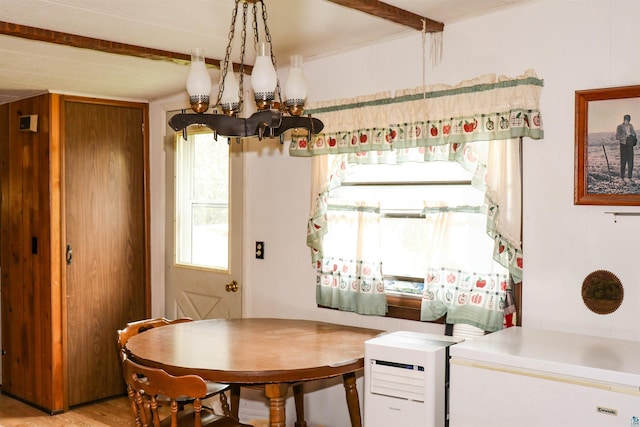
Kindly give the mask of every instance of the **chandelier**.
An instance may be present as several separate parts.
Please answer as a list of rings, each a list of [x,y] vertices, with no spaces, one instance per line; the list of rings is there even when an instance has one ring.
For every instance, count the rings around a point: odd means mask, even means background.
[[[285,102],[282,102],[281,90],[275,67],[276,61],[272,48],[271,37],[267,23],[267,12],[263,0],[235,0],[225,57],[222,65],[217,100],[213,108],[213,113],[207,113],[210,106],[211,80],[206,68],[205,57],[202,49],[193,49],[191,53],[191,63],[187,81],[187,88],[193,113],[183,112],[172,117],[168,123],[175,132],[182,131],[185,139],[188,125],[206,126],[212,130],[217,141],[217,134],[232,138],[257,137],[261,140],[265,137],[279,137],[282,144],[286,130],[306,130],[309,138],[323,129],[323,123],[318,119],[303,115],[307,90],[302,68],[302,57],[294,54],[291,58],[289,74],[284,86]],[[243,90],[248,8],[252,6],[254,41],[256,48],[256,58],[251,73],[251,79],[257,111],[247,118],[238,117],[243,107]],[[230,58],[235,31],[236,19],[240,3],[242,3],[242,18],[241,53],[239,69],[239,79],[236,79]],[[259,40],[258,3],[261,7],[261,27],[265,40]]]

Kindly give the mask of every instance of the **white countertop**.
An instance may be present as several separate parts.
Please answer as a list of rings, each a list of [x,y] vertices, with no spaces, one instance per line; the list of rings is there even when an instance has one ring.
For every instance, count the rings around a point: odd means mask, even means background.
[[[631,341],[517,327],[513,327],[454,345],[450,349],[451,357],[518,368],[612,383],[640,388],[640,342]]]

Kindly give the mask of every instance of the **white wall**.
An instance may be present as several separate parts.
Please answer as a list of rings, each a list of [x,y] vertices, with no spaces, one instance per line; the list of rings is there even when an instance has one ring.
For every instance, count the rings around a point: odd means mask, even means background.
[[[514,77],[531,68],[544,80],[541,102],[545,132],[544,140],[524,140],[524,251],[525,255],[523,319],[527,326],[627,339],[640,340],[640,293],[635,266],[640,258],[640,244],[633,234],[640,229],[640,217],[619,217],[616,224],[605,211],[639,209],[601,206],[574,206],[574,91],[582,89],[640,84],[640,2],[616,0],[549,0],[532,2],[447,26],[444,33],[444,53],[439,67],[426,69],[426,84],[443,83],[453,84],[488,73]],[[245,282],[247,286],[246,312],[248,316],[276,316],[318,319],[385,329],[408,328],[432,331],[432,325],[422,325],[317,309],[315,305],[315,278],[305,241],[306,221],[309,205],[310,160],[290,157],[279,152],[266,153],[266,150],[247,153],[247,221],[246,234],[248,249],[255,240],[266,241],[265,260],[256,260],[247,252]],[[353,96],[422,85],[422,37],[417,34],[403,39],[382,43],[353,52],[306,63],[305,72],[310,85],[309,98],[315,101]],[[580,291],[584,276],[596,269],[610,270],[619,277],[625,288],[625,301],[617,312],[605,316],[593,314],[583,304]]]
[[[446,26],[444,33],[444,55],[438,68],[426,70],[426,84],[455,83],[489,73],[514,77],[531,68],[544,80],[541,103],[545,133],[544,141],[524,140],[524,251],[525,255],[523,317],[525,326],[640,341],[640,289],[636,267],[640,262],[640,217],[619,217],[616,224],[606,210],[639,211],[635,207],[573,206],[574,172],[574,90],[640,84],[640,2],[633,0],[540,0]],[[246,163],[244,313],[249,317],[279,317],[313,319],[390,330],[400,329],[439,332],[441,328],[435,325],[364,316],[319,309],[315,306],[315,278],[305,241],[306,219],[309,208],[310,160],[290,157],[281,151],[278,143],[256,143],[247,144]],[[357,51],[305,63],[311,101],[349,97],[421,85],[423,77],[421,36],[417,34],[403,39],[377,44]],[[617,274],[624,286],[625,300],[617,312],[606,316],[594,314],[585,307],[580,296],[581,284],[587,274],[600,268]],[[339,384],[327,389],[315,391],[307,409],[307,420],[313,425],[321,422],[328,426],[347,425],[346,411],[321,411],[335,400],[341,406],[344,392]],[[265,242],[265,260],[253,258],[253,243],[258,240]],[[163,183],[152,170],[153,195],[160,198],[162,191],[154,187]],[[163,258],[154,253],[152,261],[162,263]],[[158,149],[157,142],[152,142],[152,151]],[[152,234],[163,228],[152,226]],[[152,153],[152,163],[160,157]],[[162,219],[154,212],[153,221]]]

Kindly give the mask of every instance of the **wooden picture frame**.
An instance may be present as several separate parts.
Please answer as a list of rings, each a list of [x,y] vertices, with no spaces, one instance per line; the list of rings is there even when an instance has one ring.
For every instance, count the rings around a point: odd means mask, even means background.
[[[621,144],[616,135],[619,125],[623,124],[625,115],[630,115],[631,129],[640,136],[640,86],[620,87],[575,91],[575,172],[574,205],[599,205],[640,206],[640,143],[633,147]],[[628,178],[630,167],[632,171],[631,178]],[[634,120],[637,125],[637,131],[633,125]],[[627,130],[628,126],[622,128],[621,132]],[[623,133],[617,133],[624,140]],[[624,162],[624,178],[622,175]],[[622,156],[626,161],[622,162]]]

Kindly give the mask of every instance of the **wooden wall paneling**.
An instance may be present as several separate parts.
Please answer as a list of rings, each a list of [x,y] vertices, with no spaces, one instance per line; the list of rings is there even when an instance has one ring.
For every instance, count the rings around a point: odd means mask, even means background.
[[[35,235],[34,224],[32,217],[34,210],[33,204],[35,187],[34,170],[34,156],[38,152],[35,146],[37,141],[33,134],[19,131],[16,127],[12,127],[12,140],[18,141],[21,158],[18,164],[20,167],[21,199],[15,201],[20,204],[20,223],[18,224],[20,232],[18,248],[22,272],[22,283],[13,283],[14,287],[22,285],[23,293],[21,302],[23,314],[22,320],[24,325],[26,334],[31,334],[32,339],[26,339],[21,350],[21,357],[24,362],[24,370],[20,374],[25,386],[24,392],[26,398],[46,407],[38,398],[37,381],[39,371],[36,359],[37,352],[43,350],[35,344],[42,342],[42,327],[35,331],[35,326],[39,324],[35,318],[36,306],[36,290],[37,285],[36,281],[38,266],[34,264],[40,259],[34,258],[31,253],[31,237]],[[11,118],[13,122],[26,111],[30,114],[33,113],[33,99],[21,101]]]
[[[31,270],[25,273],[25,281],[29,280],[32,286],[26,287],[33,290],[29,298],[30,309],[27,323],[30,329],[43,329],[42,325],[50,325],[51,308],[50,279],[50,261],[47,251],[42,250],[49,240],[48,195],[48,136],[39,131],[35,133],[20,131],[25,143],[26,151],[30,152],[26,157],[23,180],[26,184],[24,196],[25,214],[25,229],[30,230],[24,237],[24,254],[30,258]],[[51,359],[51,327],[34,335],[36,339],[28,343],[30,361],[32,368],[30,382],[34,395],[33,400],[45,407],[51,408],[51,377],[50,373]],[[42,103],[48,109],[48,102],[43,102],[42,97],[28,99],[21,114],[37,114],[39,119],[42,117]],[[38,355],[48,355],[43,357]]]
[[[67,393],[66,349],[64,337],[64,333],[66,326],[66,294],[64,286],[65,280],[64,274],[66,265],[63,239],[64,233],[63,223],[62,190],[62,181],[63,161],[61,149],[61,131],[60,94],[51,94],[49,100],[48,116],[41,123],[43,131],[47,131],[49,135],[49,171],[50,237],[48,248],[50,252],[51,290],[51,303],[52,357],[51,364],[52,386],[52,407],[57,412],[68,410]]]
[[[32,307],[33,284],[31,277],[30,255],[26,251],[26,237],[30,232],[28,215],[30,210],[29,199],[24,196],[29,193],[29,183],[24,179],[29,173],[25,171],[29,165],[31,152],[28,142],[19,132],[15,122],[20,114],[21,110],[25,105],[23,101],[18,105],[11,105],[9,120],[10,139],[9,202],[9,233],[7,241],[10,254],[10,262],[7,266],[9,278],[5,291],[9,293],[9,309],[13,332],[6,350],[10,365],[8,375],[11,388],[7,390],[25,399],[34,399],[33,380],[33,371],[34,367],[29,356],[34,350],[29,348],[32,340],[23,340],[22,335],[26,334],[29,329],[29,324]],[[14,326],[19,325],[19,329]]]
[[[2,241],[8,237],[8,178],[9,156],[9,104],[4,104],[0,106],[0,269],[1,273],[0,278],[0,286],[8,283],[6,268],[1,268],[8,265],[9,251],[2,245]],[[2,340],[0,347],[2,351],[0,355],[0,369],[6,372],[8,370],[9,362],[8,358],[4,356],[4,349],[10,333],[8,318],[9,313],[0,309],[2,334]],[[8,298],[9,294],[6,292],[0,292],[0,303],[1,307],[8,306]]]
[[[43,408],[51,408],[52,385],[51,364],[52,349],[51,344],[51,327],[43,328],[43,324],[49,325],[51,316],[50,271],[50,254],[46,247],[49,240],[48,158],[49,152],[47,132],[27,132],[19,130],[19,116],[24,115],[38,115],[39,119],[48,115],[48,94],[10,104],[8,118],[9,139],[6,148],[7,167],[3,171],[3,222],[1,242],[2,246],[3,292],[3,316],[8,324],[3,337],[3,346],[6,353],[3,359],[3,391],[30,401]]]
[[[30,154],[24,168],[23,182],[27,185],[23,188],[25,214],[24,219],[28,219],[30,233],[23,235],[24,254],[31,259],[27,264],[27,271],[24,276],[24,281],[33,284],[26,289],[33,289],[28,301],[24,302],[33,310],[25,312],[25,324],[34,338],[29,345],[29,362],[33,368],[30,382],[33,392],[33,401],[39,405],[52,411],[58,410],[53,404],[54,389],[53,388],[52,361],[53,354],[51,318],[52,314],[51,273],[51,255],[49,250],[51,230],[50,224],[49,185],[50,178],[49,173],[50,152],[49,147],[49,134],[46,124],[49,113],[49,94],[25,100],[19,115],[38,115],[38,128],[36,133],[18,130],[26,149]]]
[[[50,242],[51,238],[50,179],[50,156],[49,133],[43,122],[47,122],[49,114],[49,95],[32,98],[33,104],[31,108],[38,116],[38,129],[37,133],[21,132],[29,135],[33,149],[31,168],[30,202],[31,236],[27,236],[27,251],[31,254],[32,261],[34,290],[33,299],[34,308],[31,327],[37,329],[44,329],[43,325],[49,325],[46,329],[37,335],[34,345],[35,350],[32,356],[34,367],[34,384],[35,400],[42,403],[44,407],[56,410],[53,404],[53,387],[52,364],[53,351],[52,332],[52,287]],[[42,358],[37,355],[47,355]]]
[[[19,235],[16,235],[19,230],[16,218],[19,213],[20,205],[16,205],[16,181],[15,176],[16,168],[11,166],[20,162],[19,153],[12,145],[10,122],[11,110],[8,104],[4,109],[2,118],[3,122],[0,143],[2,143],[1,163],[2,189],[2,225],[0,238],[1,252],[2,279],[3,293],[2,297],[3,309],[2,313],[3,319],[3,391],[10,390],[19,394],[20,385],[11,374],[19,367],[18,346],[20,329],[14,327],[22,325],[22,313],[15,308],[19,306],[21,299],[21,288],[12,288],[12,281],[16,280],[12,272],[20,273],[16,269],[20,258],[17,244],[9,246],[8,242],[19,241]]]

